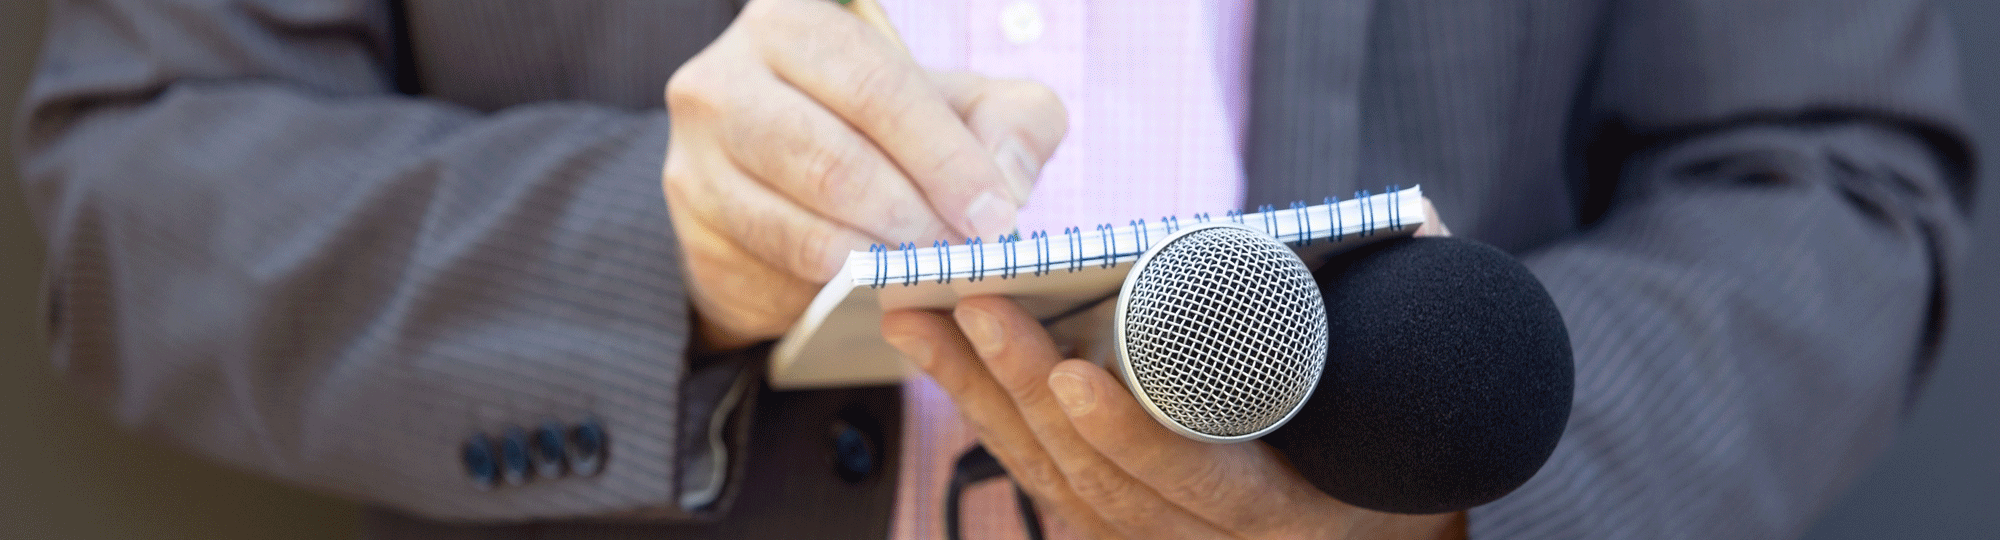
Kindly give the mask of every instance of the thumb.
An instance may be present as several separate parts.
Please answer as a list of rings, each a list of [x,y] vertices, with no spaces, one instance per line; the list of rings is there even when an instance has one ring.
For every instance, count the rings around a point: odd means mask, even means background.
[[[1042,167],[1054,153],[1067,131],[1067,113],[1059,98],[1052,89],[1040,83],[1023,79],[992,79],[966,72],[932,73],[931,79],[977,139],[987,148],[1007,181],[1017,204],[1025,203]]]

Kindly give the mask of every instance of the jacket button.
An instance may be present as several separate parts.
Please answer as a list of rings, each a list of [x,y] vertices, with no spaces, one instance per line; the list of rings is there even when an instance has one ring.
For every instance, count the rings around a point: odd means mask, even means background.
[[[858,482],[870,476],[874,470],[876,458],[874,444],[866,433],[846,421],[836,421],[833,427],[833,437],[835,472],[841,478],[849,482]]]
[[[498,474],[491,444],[489,440],[482,432],[474,435],[466,441],[462,449],[461,459],[468,475],[476,487],[483,490],[490,489],[494,486]]]
[[[533,455],[534,470],[539,477],[550,479],[558,478],[564,475],[564,462],[566,449],[561,425],[555,422],[544,423],[534,434]]]
[[[571,429],[569,440],[569,458],[571,469],[578,475],[592,475],[602,469],[606,456],[606,434],[597,420],[584,420]]]
[[[499,445],[501,466],[501,477],[509,486],[519,486],[528,482],[530,465],[527,447],[528,443],[526,433],[518,427],[506,429]]]

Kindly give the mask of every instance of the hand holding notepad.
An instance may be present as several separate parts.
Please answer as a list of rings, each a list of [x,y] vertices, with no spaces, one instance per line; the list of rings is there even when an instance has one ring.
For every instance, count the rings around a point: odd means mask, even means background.
[[[728,30],[680,68],[666,85],[666,105],[672,118],[663,170],[663,187],[697,322],[697,349],[723,350],[777,337],[839,267],[846,252],[877,242],[998,234],[1013,229],[1016,209],[1025,201],[1037,169],[1054,150],[1067,125],[1061,105],[1047,89],[1025,81],[990,80],[970,74],[940,75],[923,70],[897,42],[830,1],[764,0],[747,4]]]
[[[1217,216],[1207,215],[1072,227],[1057,233],[1038,232],[997,241],[975,240],[959,244],[936,243],[925,248],[912,244],[850,253],[840,272],[821,290],[797,324],[781,339],[770,360],[770,381],[775,388],[797,389],[894,383],[907,373],[906,361],[879,336],[879,316],[890,309],[949,309],[961,298],[983,295],[1010,295],[1035,316],[1047,321],[1105,300],[1115,293],[1132,263],[1157,241],[1190,224],[1225,219],[1265,233],[1293,247],[1310,266],[1336,253],[1379,240],[1410,236],[1429,221],[1421,188],[1415,187],[1346,200]]]

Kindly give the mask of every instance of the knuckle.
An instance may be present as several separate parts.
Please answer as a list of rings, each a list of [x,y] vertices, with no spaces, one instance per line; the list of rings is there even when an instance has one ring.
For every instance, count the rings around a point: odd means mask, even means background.
[[[919,202],[914,204],[883,204],[875,215],[880,216],[880,224],[888,242],[920,241],[947,237],[947,232],[936,219],[928,206]]]
[[[1031,409],[1054,405],[1053,396],[1046,389],[1045,379],[1037,377],[1034,369],[1014,369],[994,368],[994,376],[1011,397],[1025,409]]]
[[[671,215],[677,219],[698,219],[704,221],[713,228],[719,227],[725,232],[732,223],[715,215],[728,199],[720,195],[721,187],[714,185],[714,171],[704,170],[704,160],[692,154],[705,150],[702,146],[683,146],[671,143],[662,167],[662,192]]]
[[[824,275],[825,262],[829,256],[828,250],[836,246],[835,235],[832,231],[821,228],[808,228],[794,233],[789,251],[791,255],[784,263],[787,269],[796,275],[812,282],[817,282],[829,277]]]
[[[1081,467],[1068,477],[1071,489],[1082,499],[1104,501],[1125,500],[1133,487],[1120,476],[1108,462],[1099,461]]]
[[[751,255],[796,278],[802,278],[810,281],[819,279],[819,253],[833,240],[830,232],[819,228],[799,226],[787,220],[777,218],[765,213],[748,213],[728,212],[741,222],[736,237],[753,251]]]
[[[1212,461],[1201,460],[1193,464],[1193,469],[1157,488],[1168,500],[1188,504],[1204,501],[1208,501],[1227,496],[1229,486],[1223,477],[1221,469]]]
[[[755,215],[745,212],[723,212],[734,217],[737,222],[736,229],[732,236],[749,251],[750,256],[768,263],[783,263],[790,252],[791,246],[795,244],[792,230],[761,212]]]
[[[925,183],[924,188],[935,201],[940,193],[947,193],[976,186],[973,182],[965,182],[972,185],[954,185],[962,175],[959,171],[978,171],[995,167],[991,151],[976,144],[953,145],[937,154],[930,160],[921,160],[907,165],[913,177],[933,180]],[[966,199],[970,200],[970,195],[966,194]]]
[[[662,181],[664,198],[670,204],[678,204],[691,203],[699,200],[690,191],[697,175],[691,171],[692,165],[688,164],[686,157],[678,157],[670,152],[663,168]],[[670,208],[670,210],[681,210],[678,208]]]
[[[904,108],[909,97],[903,95],[903,89],[907,87],[911,74],[907,67],[883,58],[872,58],[861,61],[861,65],[852,71],[848,87],[853,89],[851,108],[857,120],[895,118]]]
[[[712,87],[723,75],[704,58],[709,53],[703,53],[685,64],[670,77],[664,88],[665,105],[676,120],[702,115],[711,115],[721,107],[717,92],[712,91]]]
[[[849,145],[836,143],[810,144],[797,155],[803,155],[801,166],[801,179],[804,183],[802,195],[814,204],[829,204],[836,205],[865,200],[865,179],[873,173],[870,157],[860,150]]]
[[[962,369],[949,375],[934,378],[937,384],[956,400],[978,399],[974,393],[978,388],[972,374],[966,373]],[[976,433],[990,433],[988,423],[985,419],[972,414],[962,414],[963,418]],[[939,362],[940,366],[946,362]],[[952,357],[957,355],[953,352]]]
[[[1063,475],[1053,462],[1045,458],[1032,458],[1020,463],[1020,471],[1009,471],[1027,484],[1024,489],[1034,485],[1034,490],[1045,496],[1054,495],[1055,487],[1067,483]],[[1070,492],[1075,493],[1073,485]]]

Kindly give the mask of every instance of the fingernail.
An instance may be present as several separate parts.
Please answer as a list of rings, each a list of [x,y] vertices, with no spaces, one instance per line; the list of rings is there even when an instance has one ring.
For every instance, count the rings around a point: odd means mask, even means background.
[[[1039,166],[1026,150],[1024,145],[1017,139],[1009,139],[1001,142],[994,155],[995,161],[1008,182],[1014,201],[1020,204],[1026,204],[1038,174]]]
[[[905,334],[888,334],[883,337],[887,342],[900,351],[921,369],[928,371],[934,362],[935,355],[927,341]]]
[[[961,308],[955,311],[955,317],[962,331],[978,353],[983,357],[990,357],[998,353],[1001,347],[1001,333],[996,320],[989,314],[981,310]]]
[[[969,235],[984,236],[998,235],[1010,231],[1014,228],[1017,207],[992,191],[980,193],[968,206],[965,213]]]
[[[1088,413],[1094,408],[1095,397],[1087,382],[1080,377],[1069,373],[1058,372],[1051,375],[1048,382],[1051,390],[1067,414],[1072,417],[1081,416]]]

